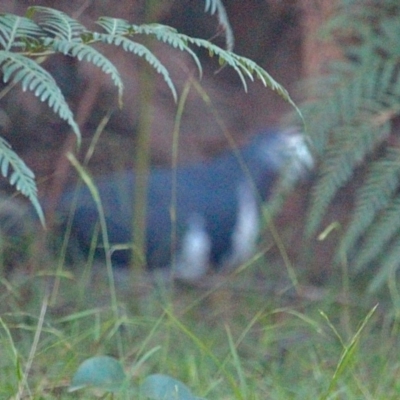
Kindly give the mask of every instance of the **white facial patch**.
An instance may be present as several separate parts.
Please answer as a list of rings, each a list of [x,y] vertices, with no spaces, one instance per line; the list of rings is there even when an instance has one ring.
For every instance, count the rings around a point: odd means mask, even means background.
[[[289,156],[288,169],[287,173],[293,178],[290,179],[296,180],[302,177],[309,170],[313,168],[314,164],[314,160],[311,153],[305,137],[301,134],[298,133],[285,136],[285,145],[287,148],[287,152]]]
[[[200,278],[205,275],[208,269],[211,247],[211,240],[205,229],[205,220],[199,215],[195,214],[189,219],[188,228],[182,239],[181,248],[177,258],[176,264],[173,268],[173,274],[176,278],[188,281],[193,281]]]
[[[283,171],[289,182],[294,182],[300,178],[304,177],[309,170],[313,168],[314,164],[314,161],[305,136],[294,128],[290,128],[271,138],[267,137],[264,143],[262,143],[260,148],[262,152],[264,162],[268,164],[270,168],[276,171]]]

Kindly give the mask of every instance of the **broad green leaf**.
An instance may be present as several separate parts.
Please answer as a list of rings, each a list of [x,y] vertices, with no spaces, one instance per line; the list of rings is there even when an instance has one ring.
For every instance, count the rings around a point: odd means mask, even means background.
[[[167,375],[161,374],[154,374],[147,377],[143,383],[141,387],[141,394],[146,398],[152,400],[201,400],[201,399],[193,395],[188,387],[180,381],[173,378]]]
[[[126,376],[121,364],[119,361],[112,357],[106,356],[96,356],[98,357],[93,357],[86,360],[80,365],[73,377],[69,388],[69,392],[75,391],[80,389],[89,387],[103,390],[109,392],[117,392],[121,390],[126,382]]]

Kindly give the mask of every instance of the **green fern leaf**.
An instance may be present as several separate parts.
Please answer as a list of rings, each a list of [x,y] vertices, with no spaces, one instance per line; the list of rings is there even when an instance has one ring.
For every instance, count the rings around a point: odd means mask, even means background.
[[[241,80],[243,87],[247,92],[247,87],[246,76],[251,82],[256,78],[260,79],[265,86],[270,88],[275,91],[295,108],[299,115],[303,115],[290,97],[287,91],[279,84],[262,68],[248,58],[239,56],[232,52],[223,49],[218,46],[203,39],[193,38],[183,34],[178,33],[175,29],[165,26],[157,24],[148,24],[139,26],[135,25],[131,25],[133,32],[136,33],[155,36],[156,39],[182,51],[188,52],[192,56],[198,67],[201,75],[202,71],[200,63],[194,52],[190,49],[189,44],[191,44],[209,51],[210,56],[218,56],[221,65],[227,64],[235,70]]]
[[[56,38],[65,40],[66,41],[73,41],[77,38],[80,38],[82,34],[86,33],[87,29],[77,21],[61,11],[46,7],[36,6],[28,7],[28,15],[31,17],[37,16],[39,26],[46,32],[52,34]]]
[[[6,84],[9,80],[15,83],[21,82],[23,91],[30,90],[42,101],[47,101],[48,105],[63,119],[66,120],[80,140],[80,133],[79,128],[73,118],[73,115],[53,77],[37,63],[22,55],[6,51],[0,51],[0,69],[3,74],[3,80]]]
[[[44,215],[37,196],[37,190],[34,173],[27,166],[24,162],[11,148],[11,147],[6,140],[0,137],[0,167],[1,175],[9,180],[10,184],[15,186],[18,191],[19,191],[28,198],[34,207],[42,224],[44,225]],[[10,167],[12,171],[10,175]]]
[[[8,51],[14,48],[21,49],[25,49],[28,39],[36,39],[44,33],[41,28],[30,19],[10,14],[0,14],[0,45],[4,50]]]
[[[96,23],[99,25],[108,33],[110,37],[118,37],[130,35],[132,31],[131,25],[128,21],[121,19],[117,18],[105,17],[100,17]]]
[[[371,228],[366,234],[362,241],[362,245],[354,257],[355,261],[354,264],[356,270],[360,270],[366,266],[385,251],[390,242],[400,229],[400,198],[396,197],[392,202],[378,217]]]
[[[314,189],[311,210],[306,228],[307,237],[310,237],[317,229],[323,216],[338,190],[344,186],[352,177],[355,169],[368,154],[382,141],[384,136],[377,127],[368,125],[361,125],[359,126],[347,126],[337,130],[334,143],[330,145],[321,166],[320,179]]]
[[[163,42],[188,53],[193,59],[197,66],[201,77],[202,73],[202,66],[196,54],[191,50],[186,41],[181,39],[175,29],[160,24],[132,25],[125,20],[106,17],[102,17],[96,22],[106,30],[108,34],[93,33],[93,40],[99,40],[105,43],[121,46],[126,51],[131,52],[144,58],[157,72],[161,74],[173,94],[175,101],[177,98],[176,90],[171,79],[168,70],[162,64],[154,54],[143,45],[129,39],[126,37],[138,34],[153,36],[158,40]]]
[[[216,45],[215,45],[204,39],[192,38],[182,34],[178,34],[182,39],[199,47],[208,50],[211,56],[215,55],[218,56],[221,65],[227,64],[235,70],[240,78],[245,91],[247,90],[246,76],[250,81],[254,81],[254,78],[260,79],[264,86],[268,87],[276,92],[286,101],[293,106],[300,116],[302,116],[302,114],[290,97],[286,89],[285,89],[268,74],[264,69],[248,58],[240,56],[232,52],[223,49]]]
[[[334,80],[332,91],[326,90],[330,95],[327,100],[321,98],[321,102],[308,110],[304,110],[306,118],[314,121],[310,125],[312,138],[324,136],[322,146],[318,151],[324,154],[321,169],[320,177],[314,189],[313,200],[306,228],[306,233],[309,238],[317,229],[323,216],[338,190],[346,184],[352,178],[354,170],[364,159],[366,155],[371,153],[386,137],[390,129],[389,121],[379,120],[379,113],[388,98],[385,83],[378,86],[379,82],[377,75],[383,70],[378,62],[368,64],[356,73],[352,69],[348,70],[338,86]],[[318,140],[315,147],[319,148]],[[327,137],[331,138],[329,143]]]
[[[130,52],[143,58],[160,74],[161,74],[171,91],[176,102],[177,99],[177,95],[175,87],[171,79],[168,71],[159,60],[148,48],[143,45],[133,41],[123,35],[129,34],[130,25],[126,21],[110,18],[103,17],[96,22],[103,27],[108,33],[108,34],[93,33],[94,40],[98,40],[104,43],[111,44],[122,47],[125,52]]]
[[[281,97],[292,105],[299,113],[301,116],[301,113],[295,104],[290,97],[286,89],[283,87],[276,81],[262,68],[253,61],[245,57],[240,56],[234,53],[231,53],[235,59],[240,69],[248,74],[248,76],[253,76],[254,74],[256,78],[262,81],[263,85],[269,88],[278,93]]]
[[[195,63],[197,67],[201,78],[202,74],[202,67],[200,61],[195,53],[191,49],[188,44],[188,36],[178,33],[175,29],[168,26],[163,25],[159,24],[151,24],[135,25],[133,24],[130,26],[132,33],[153,36],[159,41],[163,42],[169,45],[174,48],[178,49],[187,53],[191,56]]]
[[[368,292],[373,293],[379,290],[386,283],[391,279],[395,280],[396,274],[394,273],[398,270],[400,257],[400,235],[397,234],[394,239],[392,239],[389,246],[385,247],[384,251],[380,253],[381,256],[379,260],[379,269],[375,269],[375,274],[368,286]]]
[[[89,62],[98,67],[105,73],[110,75],[113,82],[118,89],[119,104],[122,108],[123,83],[117,68],[109,61],[110,60],[94,48],[81,42],[55,39],[50,39],[45,41],[46,46],[51,44],[54,51],[75,57],[80,61],[83,60]]]
[[[330,65],[329,76],[315,85],[312,94],[313,101],[303,108],[315,149],[323,157],[320,178],[316,180],[306,229],[309,236],[315,233],[329,205],[333,203],[335,195],[340,187],[351,184],[355,170],[362,162],[365,175],[357,176],[356,183],[359,188],[356,193],[352,216],[342,229],[344,233],[336,252],[336,263],[344,252],[349,256],[349,264],[355,272],[367,274],[367,269],[374,275],[369,284],[369,291],[379,290],[384,283],[396,277],[400,269],[400,198],[399,194],[400,178],[400,151],[397,145],[398,131],[395,123],[400,115],[399,42],[400,26],[398,22],[400,10],[395,0],[387,0],[377,3],[365,4],[357,0],[351,3],[346,10],[340,10],[336,17],[325,25],[325,36],[342,44],[343,54],[349,58]]]
[[[364,181],[362,186],[357,192],[354,210],[351,221],[342,240],[341,247],[346,254],[355,246],[356,242],[372,224],[376,216],[392,202],[392,199],[398,188],[400,177],[400,149],[396,148],[389,148],[386,156],[371,164],[370,169]]]

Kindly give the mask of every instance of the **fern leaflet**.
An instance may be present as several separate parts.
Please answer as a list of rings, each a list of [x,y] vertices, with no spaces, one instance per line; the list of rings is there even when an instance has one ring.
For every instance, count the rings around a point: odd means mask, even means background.
[[[170,89],[176,102],[177,98],[177,95],[175,87],[171,79],[168,71],[155,55],[146,47],[139,43],[134,42],[125,36],[129,33],[129,25],[126,21],[107,17],[102,17],[96,22],[108,32],[107,34],[95,33],[93,35],[93,39],[107,44],[111,44],[122,47],[125,52],[130,52],[143,58],[156,70],[156,72],[162,75],[164,80]]]
[[[89,62],[98,67],[105,73],[110,75],[113,82],[118,89],[119,104],[122,108],[123,82],[117,69],[111,61],[101,53],[94,48],[81,42],[72,42],[64,40],[54,39],[47,39],[44,44],[50,44],[55,52],[60,52],[66,55],[69,55],[76,58],[81,61],[82,60]]]
[[[34,173],[30,170],[24,162],[11,148],[8,142],[4,139],[0,137],[0,170],[3,177],[8,178],[11,185],[15,185],[16,189],[18,190],[30,200],[35,209],[42,224],[44,225],[44,215],[37,197],[37,190]],[[10,166],[12,170],[10,175]]]
[[[346,8],[342,8],[340,13],[327,24],[325,31],[327,37],[335,37],[343,50],[344,59],[331,65],[328,77],[318,82],[313,93],[314,99],[303,110],[317,153],[322,155],[321,173],[314,186],[313,197],[306,228],[309,237],[315,233],[339,189],[347,184],[347,194],[353,199],[350,189],[356,171],[363,164],[363,176],[358,175],[356,181],[360,189],[356,190],[354,208],[349,222],[344,224],[343,235],[336,252],[336,262],[344,252],[349,258],[349,264],[358,273],[374,266],[376,275],[370,283],[370,290],[377,290],[394,273],[400,269],[400,197],[399,193],[400,179],[400,154],[397,129],[394,124],[400,115],[400,72],[399,68],[400,46],[398,40],[400,29],[398,22],[400,8],[395,1],[370,2],[366,5],[357,0]]]
[[[80,137],[80,131],[74,119],[71,111],[54,79],[50,74],[34,61],[28,58],[16,53],[4,51],[0,51],[0,69],[3,74],[3,80],[6,84],[9,81],[16,83],[20,82],[24,91],[28,89],[34,93],[43,102],[47,101],[48,105],[63,119],[67,121],[79,139]]]
[[[4,50],[9,51],[13,48],[24,50],[29,39],[37,39],[44,33],[39,26],[30,19],[14,15],[6,14],[0,14],[0,45]]]
[[[52,34],[56,38],[65,40],[66,41],[74,41],[87,31],[86,28],[77,21],[61,11],[46,7],[36,6],[28,7],[28,15],[32,17],[38,14],[38,25],[46,32]]]
[[[362,186],[358,191],[356,195],[356,201],[353,214],[347,230],[341,242],[342,250],[347,253],[355,246],[356,242],[371,225],[378,214],[380,212],[390,205],[393,197],[396,193],[400,176],[400,149],[396,148],[389,148],[386,156],[371,164],[370,168]]]
[[[191,49],[188,45],[187,36],[179,33],[175,29],[168,26],[163,25],[159,24],[151,24],[137,25],[134,24],[130,25],[131,33],[142,34],[150,36],[154,36],[158,41],[166,43],[172,47],[188,53],[194,61],[198,69],[201,77],[202,75],[202,67],[200,61],[195,53]]]

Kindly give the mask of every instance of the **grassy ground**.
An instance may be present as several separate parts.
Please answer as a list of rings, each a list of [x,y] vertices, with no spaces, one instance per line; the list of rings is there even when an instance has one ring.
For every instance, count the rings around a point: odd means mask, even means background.
[[[331,287],[315,288],[300,285],[295,289],[285,282],[284,272],[263,260],[228,277],[215,278],[214,285],[206,284],[196,288],[178,285],[170,292],[155,291],[142,276],[123,274],[116,275],[116,299],[110,289],[106,273],[97,270],[60,271],[56,278],[42,271],[27,275],[17,274],[1,281],[0,302],[0,399],[14,398],[51,399],[94,398],[89,390],[68,393],[68,386],[77,368],[85,359],[98,355],[111,355],[121,362],[131,382],[138,383],[151,373],[167,374],[185,383],[196,396],[208,399],[372,399],[398,399],[400,391],[399,330],[399,303],[393,287],[388,297],[380,300],[357,294],[354,288]],[[116,394],[114,398],[127,398]]]

